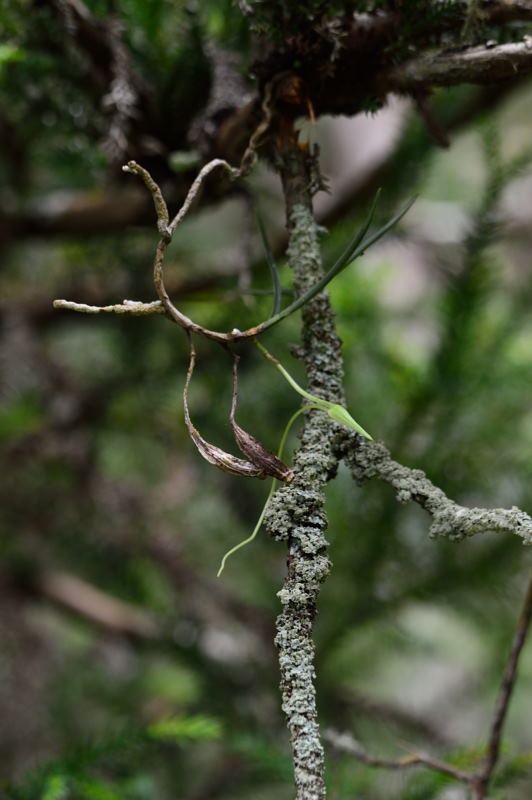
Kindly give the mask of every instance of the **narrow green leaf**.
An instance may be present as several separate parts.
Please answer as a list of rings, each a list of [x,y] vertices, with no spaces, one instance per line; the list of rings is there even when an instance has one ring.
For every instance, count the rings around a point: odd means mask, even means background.
[[[381,238],[402,219],[415,202],[416,202],[418,195],[413,195],[398,213],[380,228],[364,240],[356,249],[353,253],[350,263],[365,252],[368,248]]]
[[[266,233],[263,220],[258,210],[257,209],[256,215],[259,228],[265,251],[267,260],[271,275],[272,280],[274,297],[271,315],[272,317],[277,315],[281,309],[281,300],[282,292],[278,270]]]
[[[347,265],[353,261],[353,254],[357,249],[366,235],[372,223],[376,207],[378,203],[382,189],[379,188],[376,193],[371,206],[367,217],[362,227],[355,235],[343,252],[327,273],[327,275],[333,277],[343,270]]]
[[[334,404],[327,411],[328,415],[334,420],[354,430],[372,442],[374,438],[352,418],[347,409],[338,404]]]
[[[369,440],[373,440],[370,434],[355,421],[344,407],[313,395],[302,388],[294,379],[278,360],[259,342],[255,339],[255,344],[267,360],[271,361],[287,381],[298,394],[311,402],[305,409],[314,408],[325,412],[334,420],[341,423],[354,430]]]
[[[417,198],[417,195],[413,196],[393,218],[375,232],[364,238],[371,224],[379,194],[377,193],[365,223],[341,256],[327,273],[308,290],[289,306],[260,325],[256,329],[257,333],[263,332],[295,312],[324,289],[333,278],[360,256],[373,244],[381,238],[406,214]]]

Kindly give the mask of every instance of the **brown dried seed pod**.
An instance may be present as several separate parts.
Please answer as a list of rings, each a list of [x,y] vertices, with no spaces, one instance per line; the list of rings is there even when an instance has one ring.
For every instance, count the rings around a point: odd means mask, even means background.
[[[235,354],[233,369],[233,392],[230,421],[237,444],[242,453],[266,475],[271,476],[287,483],[291,483],[295,477],[292,470],[272,452],[253,436],[240,427],[235,420],[237,397],[237,371],[239,358]]]
[[[190,436],[198,450],[205,460],[227,473],[239,476],[265,478],[268,473],[253,463],[238,458],[224,451],[220,448],[206,441],[192,424],[190,418],[188,404],[188,390],[195,363],[195,351],[191,342],[190,359],[183,395],[185,423]]]

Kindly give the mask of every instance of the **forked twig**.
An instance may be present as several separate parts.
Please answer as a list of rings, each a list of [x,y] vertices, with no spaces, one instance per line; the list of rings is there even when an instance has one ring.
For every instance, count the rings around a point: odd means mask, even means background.
[[[324,738],[337,750],[354,756],[359,762],[372,767],[396,770],[420,766],[445,774],[469,786],[473,794],[474,800],[485,800],[494,770],[499,758],[502,733],[517,675],[518,663],[532,622],[532,575],[528,583],[508,659],[505,667],[490,729],[486,753],[481,769],[477,771],[467,772],[427,755],[414,753],[406,755],[398,759],[383,759],[370,755],[351,734],[329,730],[324,732]]]
[[[471,784],[473,776],[447,763],[424,754],[414,753],[408,754],[398,759],[383,759],[370,755],[350,733],[340,733],[330,729],[323,732],[324,739],[330,743],[336,750],[353,756],[356,760],[368,766],[394,770],[406,769],[419,766],[423,766],[454,778],[462,783]]]
[[[210,330],[196,323],[176,308],[169,296],[164,283],[164,261],[167,249],[178,226],[189,210],[207,176],[217,168],[224,169],[232,179],[242,176],[248,169],[244,159],[240,169],[234,168],[224,159],[213,159],[202,168],[191,186],[183,204],[171,221],[166,203],[160,188],[148,171],[134,161],[130,161],[122,170],[139,176],[152,196],[157,219],[157,229],[160,235],[153,262],[153,279],[159,302],[145,304],[127,300],[120,304],[100,307],[60,300],[54,301],[54,307],[92,314],[111,312],[123,314],[135,314],[164,313],[167,317],[190,333],[197,333],[220,343],[228,343],[252,339],[300,309],[324,289],[330,281],[396,224],[408,211],[416,198],[411,198],[395,216],[373,233],[369,234],[379,192],[376,196],[365,223],[337,261],[325,275],[283,310],[278,310],[279,287],[275,285],[276,273],[272,270],[274,277],[274,290],[277,298],[273,315],[259,324],[243,331],[235,327],[230,333]]]

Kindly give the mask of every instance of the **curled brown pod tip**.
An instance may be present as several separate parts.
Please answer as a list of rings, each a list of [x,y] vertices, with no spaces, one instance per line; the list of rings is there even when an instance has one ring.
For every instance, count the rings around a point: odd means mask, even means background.
[[[188,391],[195,364],[195,351],[191,341],[190,358],[183,394],[184,411],[185,423],[190,436],[203,458],[221,470],[230,474],[239,476],[265,478],[269,473],[265,472],[262,468],[254,463],[238,458],[205,440],[191,422],[188,404]]]
[[[291,483],[295,477],[293,471],[280,459],[257,439],[238,425],[235,418],[238,390],[237,389],[237,374],[239,357],[235,355],[233,366],[233,390],[230,420],[236,442],[241,452],[265,475],[271,476],[286,483]]]

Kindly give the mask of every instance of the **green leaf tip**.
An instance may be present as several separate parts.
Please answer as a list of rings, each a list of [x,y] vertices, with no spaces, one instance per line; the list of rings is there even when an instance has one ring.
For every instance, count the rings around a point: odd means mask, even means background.
[[[324,411],[329,417],[335,421],[345,425],[371,441],[373,441],[373,437],[360,425],[352,418],[347,409],[342,406],[318,397],[304,390],[295,380],[281,363],[272,355],[267,350],[261,343],[255,340],[255,344],[267,360],[272,362],[295,391],[311,403],[311,405],[306,407]]]
[[[373,437],[361,426],[355,421],[344,407],[338,404],[332,404],[330,408],[327,411],[330,418],[352,429],[370,441],[373,441]]]

